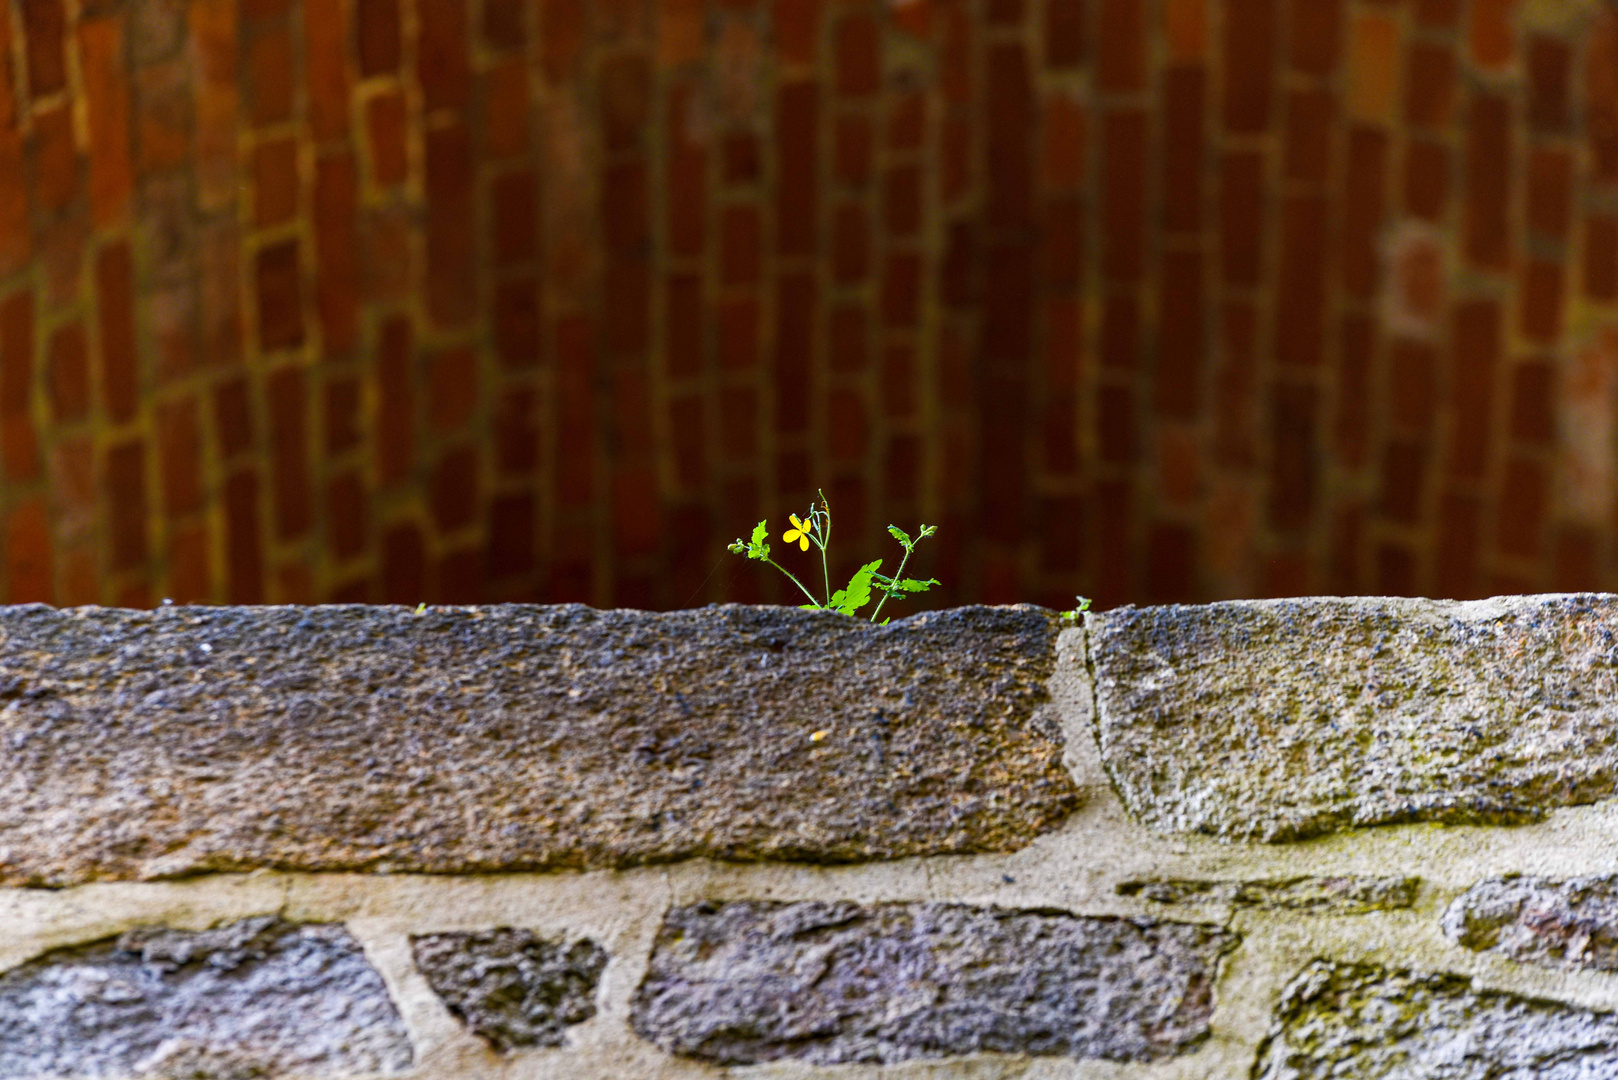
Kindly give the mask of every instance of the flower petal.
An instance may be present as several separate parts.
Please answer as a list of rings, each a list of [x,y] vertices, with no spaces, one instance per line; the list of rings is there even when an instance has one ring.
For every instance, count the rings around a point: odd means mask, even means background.
[[[805,534],[800,534],[800,549],[805,552],[809,549],[810,543],[808,536]]]

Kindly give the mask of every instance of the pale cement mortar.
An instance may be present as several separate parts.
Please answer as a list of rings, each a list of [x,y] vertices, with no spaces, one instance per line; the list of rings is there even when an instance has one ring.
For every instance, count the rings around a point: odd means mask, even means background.
[[[1541,823],[1509,828],[1412,825],[1351,832],[1291,846],[1230,845],[1206,837],[1167,837],[1133,823],[1111,791],[1092,738],[1080,632],[1063,632],[1051,698],[1069,738],[1068,764],[1087,801],[1061,830],[1012,855],[931,858],[839,867],[768,864],[736,865],[699,860],[629,871],[456,877],[254,874],[210,876],[182,882],[90,885],[60,891],[0,890],[0,969],[48,950],[155,923],[195,929],[252,914],[273,913],[298,921],[345,921],[388,984],[417,1047],[416,1080],[692,1080],[725,1076],[766,1080],[1246,1080],[1283,986],[1315,957],[1462,974],[1490,987],[1598,1010],[1618,1010],[1618,975],[1552,971],[1458,948],[1443,936],[1441,919],[1449,904],[1481,879],[1511,873],[1560,878],[1618,873],[1618,801],[1554,811]],[[816,1068],[791,1063],[723,1070],[666,1057],[629,1031],[629,1006],[665,909],[703,899],[942,901],[1161,918],[1163,907],[1116,894],[1119,882],[1147,877],[1256,879],[1301,875],[1415,875],[1424,881],[1412,909],[1349,917],[1188,905],[1197,919],[1224,923],[1245,941],[1226,961],[1208,1043],[1193,1055],[1158,1065],[984,1057],[889,1066]],[[521,925],[545,936],[590,936],[609,951],[597,1018],[569,1030],[570,1047],[499,1058],[448,1014],[410,962],[409,934]]]

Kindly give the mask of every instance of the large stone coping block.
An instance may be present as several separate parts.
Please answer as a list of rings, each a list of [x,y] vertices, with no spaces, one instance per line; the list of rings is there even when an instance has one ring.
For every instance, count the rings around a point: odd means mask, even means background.
[[[532,606],[412,610],[363,606],[58,610],[30,605],[0,610],[0,885],[56,885],[252,869],[468,872],[623,866],[693,857],[841,862],[1018,849],[1059,824],[1078,804],[1077,788],[1062,765],[1061,727],[1044,708],[1060,620],[1038,607],[968,608],[918,615],[880,628],[830,613],[732,606],[666,614]]]
[[[1097,731],[1103,761],[1130,812],[1160,831],[1209,834],[1227,840],[1289,841],[1349,828],[1418,821],[1507,825],[1535,819],[1551,809],[1614,796],[1618,762],[1618,596],[1581,594],[1499,598],[1471,603],[1381,598],[1224,602],[1209,605],[1119,609],[1088,617],[1090,661],[1094,674]]]

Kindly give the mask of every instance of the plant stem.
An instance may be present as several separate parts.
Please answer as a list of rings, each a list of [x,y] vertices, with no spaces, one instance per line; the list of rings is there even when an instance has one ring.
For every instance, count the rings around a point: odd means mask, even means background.
[[[795,583],[817,609],[823,608],[828,605],[822,605],[803,585],[799,579],[794,575],[772,559],[764,560],[779,570]]]
[[[913,547],[908,547],[899,567],[891,580],[889,589],[884,589],[883,597],[872,614],[871,622],[875,623],[877,616],[887,600],[893,594],[888,590],[897,587],[909,558],[913,551]]]
[[[826,599],[825,603],[829,608],[832,595],[829,582],[829,569],[827,554],[831,524],[829,505],[822,491],[819,492],[825,524],[824,531],[819,544],[822,556],[824,582]]]

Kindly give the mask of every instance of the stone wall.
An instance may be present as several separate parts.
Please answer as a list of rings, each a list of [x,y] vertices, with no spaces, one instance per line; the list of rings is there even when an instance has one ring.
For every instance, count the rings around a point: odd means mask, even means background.
[[[731,606],[662,615],[577,608],[0,608],[0,1078],[643,1078],[754,1077],[1150,1080],[1618,1076],[1618,597],[1578,594],[1457,603],[1388,599],[1267,601],[1109,611],[1075,623],[1038,607],[954,608],[874,627],[825,613]]]

